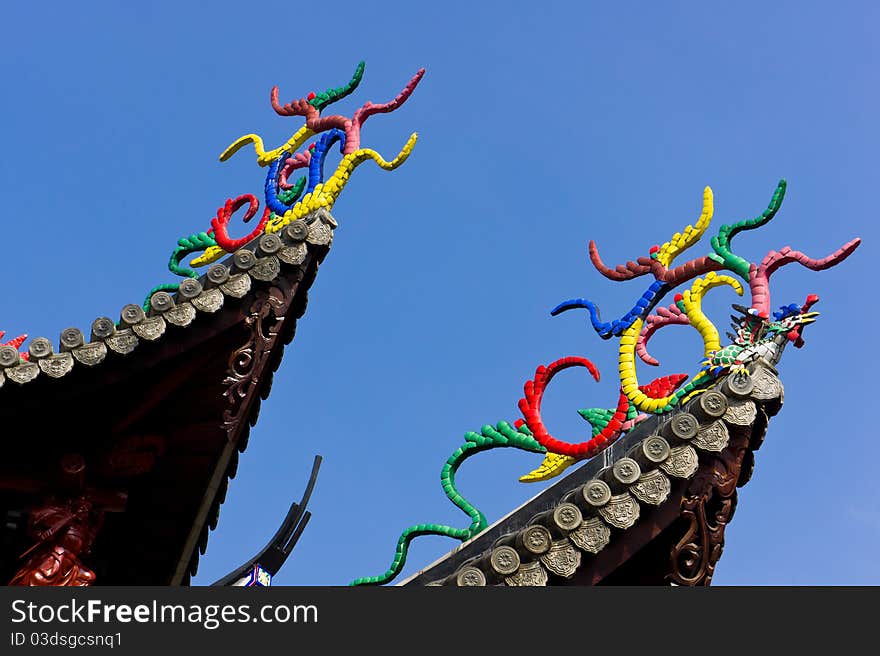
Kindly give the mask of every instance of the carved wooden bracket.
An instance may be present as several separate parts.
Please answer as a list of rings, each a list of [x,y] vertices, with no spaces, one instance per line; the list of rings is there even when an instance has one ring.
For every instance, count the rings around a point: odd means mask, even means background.
[[[227,376],[224,381],[226,388],[224,394],[229,404],[223,415],[222,426],[230,441],[235,441],[242,421],[246,419],[260,382],[268,359],[272,353],[287,317],[287,313],[303,275],[301,270],[297,270],[295,275],[288,279],[283,275],[269,289],[257,291],[244,323],[249,328],[247,341],[230,355]]]
[[[749,453],[749,431],[737,431],[731,438],[727,447],[719,454],[706,460],[689,484],[682,501],[681,518],[688,524],[683,537],[672,547],[670,580],[675,584],[691,586],[710,585],[716,564],[722,555],[725,527],[732,520],[736,507],[737,499],[736,490],[745,456]]]
[[[186,541],[170,584],[180,585],[196,574],[199,554],[206,551],[209,530],[216,525],[220,505],[225,497],[227,478],[234,477],[239,452],[245,449],[250,424],[255,424],[260,401],[268,397],[272,375],[280,364],[283,345],[292,339],[297,319],[304,313],[307,300],[307,290],[313,281],[319,264],[326,253],[326,249],[310,255],[315,261],[306,259],[299,268],[282,272],[266,288],[256,290],[243,320],[247,333],[245,341],[229,357],[226,375],[223,381],[225,388],[223,396],[227,401],[220,426],[226,434],[228,442],[217,463],[206,493],[194,519],[193,527]]]

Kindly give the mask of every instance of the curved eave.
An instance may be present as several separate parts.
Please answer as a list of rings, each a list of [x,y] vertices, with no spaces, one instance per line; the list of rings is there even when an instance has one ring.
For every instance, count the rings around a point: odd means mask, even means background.
[[[695,437],[679,440],[669,428],[681,412],[649,419],[595,458],[582,465],[479,534],[397,585],[503,585],[512,586],[626,584],[710,584],[716,561],[720,558],[725,526],[735,507],[735,488],[747,484],[752,472],[753,452],[762,444],[770,417],[782,407],[783,387],[771,365],[762,359],[752,366],[752,388],[747,394],[733,392],[723,378],[712,389],[725,395],[728,406],[722,417],[697,417],[699,428]],[[614,465],[639,451],[641,445],[654,436],[661,436],[669,443],[669,456],[658,462],[641,462],[639,479],[629,485],[614,480]],[[714,529],[711,543],[701,544],[687,535],[695,519],[692,506],[724,497],[729,503]],[[594,506],[584,502],[582,490],[596,480],[612,482],[613,501]],[[506,545],[518,551],[521,562],[514,572],[499,572],[492,564],[493,549]],[[562,529],[552,521],[552,513],[565,502],[577,504],[583,516],[576,528]],[[523,547],[523,537],[537,524],[539,536],[551,534],[550,548],[535,554]],[[696,561],[702,568],[697,577],[685,577],[674,563],[678,557]],[[726,486],[720,495],[717,486]]]
[[[95,567],[99,583],[157,585],[186,584],[196,572],[211,530],[216,527],[230,477],[235,477],[239,454],[245,450],[250,429],[258,419],[260,402],[268,397],[274,372],[281,363],[285,345],[293,339],[297,320],[305,311],[308,291],[331,244],[335,221],[325,209],[308,216],[305,240],[295,240],[283,230],[281,248],[271,254],[264,251],[259,238],[239,249],[257,257],[230,256],[224,263],[230,277],[219,283],[200,277],[201,291],[195,296],[178,291],[171,306],[155,308],[134,322],[126,322],[125,312],[113,333],[66,350],[61,342],[57,352],[2,368],[3,387],[0,391],[0,421],[5,427],[5,464],[0,462],[0,510],[24,511],[54,489],[59,460],[66,452],[79,452],[87,459],[88,488],[120,490],[129,496],[124,512],[107,513],[103,527],[86,562]],[[238,398],[235,416],[228,415],[230,380],[236,376],[234,358],[252,336],[255,310],[267,295],[284,297],[283,317],[270,314],[274,332],[265,346],[261,369]],[[5,532],[4,567],[9,567],[29,543],[21,525]],[[148,467],[113,469],[107,462],[133,454],[150,462]]]

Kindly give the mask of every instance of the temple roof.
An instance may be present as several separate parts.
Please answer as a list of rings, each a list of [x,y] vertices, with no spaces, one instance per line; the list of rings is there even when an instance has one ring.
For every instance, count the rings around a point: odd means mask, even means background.
[[[59,484],[61,463],[73,453],[86,464],[86,493],[102,500],[111,492],[125,500],[120,507],[110,508],[89,560],[102,584],[185,584],[196,574],[200,554],[205,553],[209,532],[216,527],[229,480],[235,476],[239,453],[245,451],[250,427],[256,423],[261,400],[269,396],[272,377],[306,307],[308,291],[329,248],[337,222],[322,208],[276,234],[259,236],[209,268],[205,276],[183,280],[174,294],[162,290],[151,295],[148,311],[133,303],[122,308],[118,322],[105,317],[94,320],[88,341],[77,328],[63,331],[55,351],[53,342],[42,337],[30,341],[28,357],[1,367],[0,418],[10,435],[27,435],[32,439],[7,441],[4,463],[0,463],[0,513],[20,518],[18,527],[5,533],[0,552],[4,570],[15,565],[28,544],[23,518],[36,499]]]
[[[266,234],[246,244],[222,262],[215,264],[201,277],[183,279],[175,293],[159,291],[152,294],[146,311],[137,303],[126,304],[121,310],[119,319],[115,321],[108,317],[99,317],[92,323],[90,337],[87,341],[82,330],[74,327],[63,330],[57,339],[58,349],[53,346],[54,341],[43,336],[30,339],[24,358],[13,345],[0,346],[0,388],[5,388],[0,394],[8,393],[9,384],[26,385],[40,378],[57,379],[70,375],[76,370],[102,365],[109,355],[130,356],[140,344],[161,342],[171,326],[185,329],[192,324],[203,326],[203,322],[195,322],[197,316],[214,314],[226,304],[238,302],[257,284],[275,280],[283,267],[300,267],[307,259],[307,245],[322,247],[330,244],[335,223],[330,213],[322,209],[311,215],[307,223],[272,235]]]
[[[744,485],[752,475],[753,451],[761,446],[769,419],[782,406],[783,388],[774,368],[764,360],[757,361],[749,379],[726,377],[671,415],[653,416],[601,453],[466,542],[397,585],[507,586],[625,584],[688,584],[710,582],[723,545],[723,532],[735,509],[735,488]]]
[[[67,327],[57,339],[34,337],[20,353],[24,335],[0,345],[0,419],[9,433],[31,437],[9,444],[0,463],[0,514],[5,513],[7,530],[0,535],[0,576],[12,581],[42,580],[42,564],[59,542],[71,534],[70,559],[87,554],[91,570],[83,568],[83,580],[112,584],[185,584],[194,575],[236,467],[263,400],[267,398],[286,343],[292,339],[318,266],[330,248],[336,223],[330,212],[355,170],[366,161],[390,172],[405,162],[418,141],[414,132],[390,161],[362,142],[362,129],[369,116],[392,113],[409,99],[426,71],[420,68],[394,98],[382,103],[366,102],[349,117],[321,112],[356,90],[364,74],[364,62],[358,63],[349,82],[282,103],[277,86],[272,89],[269,102],[277,115],[305,120],[280,146],[269,149],[257,133],[242,134],[219,155],[222,162],[253,147],[258,166],[266,169],[262,213],[252,232],[241,238],[230,237],[229,222],[241,209],[243,223],[256,216],[262,204],[251,193],[229,198],[210,221],[210,229],[178,238],[167,268],[185,280],[154,287],[142,305],[133,303],[123,306],[118,319],[99,316],[88,331]],[[66,514],[65,522],[45,528],[35,522],[54,513]],[[326,157],[336,145],[341,156],[332,171],[325,172]],[[210,265],[203,276],[194,269]]]

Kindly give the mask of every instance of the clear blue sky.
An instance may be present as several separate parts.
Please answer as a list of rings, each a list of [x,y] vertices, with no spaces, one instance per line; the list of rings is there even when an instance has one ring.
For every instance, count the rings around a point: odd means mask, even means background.
[[[285,100],[347,82],[358,60],[367,61],[364,83],[338,107],[346,115],[366,100],[389,100],[419,67],[427,67],[425,79],[403,109],[367,122],[362,143],[392,157],[413,130],[420,139],[408,163],[391,174],[363,164],[333,210],[341,226],[235,478],[195,583],[209,583],[261,547],[303,487],[315,453],[326,458],[310,508],[315,516],[276,583],[334,585],[386,570],[400,529],[417,522],[467,524],[439,488],[439,469],[467,430],[518,417],[516,403],[536,366],[567,354],[591,357],[604,373],[599,386],[576,371],[559,377],[550,391],[545,415],[555,433],[572,439],[587,433],[575,409],[613,404],[616,398],[614,345],[593,334],[581,312],[549,317],[556,303],[575,296],[594,297],[609,316],[628,309],[644,283],[612,283],[593,270],[586,258],[588,240],[597,239],[607,263],[633,259],[697,218],[705,184],[715,189],[716,223],[754,216],[765,207],[779,177],[790,183],[784,206],[770,226],[738,237],[737,248],[753,261],[787,244],[820,258],[856,235],[865,242],[841,267],[817,274],[791,265],[773,277],[773,304],[801,302],[810,291],[823,297],[803,350],[787,350],[780,368],[787,400],[758,456],[753,481],[743,489],[715,580],[717,584],[880,583],[876,552],[880,529],[875,467],[880,458],[874,421],[877,311],[870,262],[877,258],[878,11],[872,3],[749,2],[726,6],[686,3],[238,3],[44,3],[7,6],[0,49],[4,250],[1,264],[0,329],[52,337],[137,301],[154,285],[171,279],[164,266],[178,237],[203,229],[226,198],[262,190],[264,172],[248,153],[222,165],[216,157],[236,136],[257,131],[273,146],[287,138],[300,122],[275,116],[267,99],[274,83]],[[494,520],[541,490],[515,480],[541,460],[532,454],[492,452],[469,461],[459,473],[460,490]],[[701,352],[696,332],[670,328],[655,341],[664,370],[641,377],[694,370]],[[453,541],[427,537],[414,543],[408,574],[456,545]],[[733,293],[718,289],[706,302],[723,332]]]

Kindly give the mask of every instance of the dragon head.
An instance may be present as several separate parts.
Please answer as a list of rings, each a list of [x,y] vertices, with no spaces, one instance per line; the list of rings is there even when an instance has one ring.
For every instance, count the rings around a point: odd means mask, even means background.
[[[748,308],[738,305],[733,305],[734,310],[741,313],[741,317],[731,316],[736,334],[731,336],[735,343],[745,346],[753,345],[759,342],[773,341],[780,336],[784,336],[798,348],[802,347],[804,343],[802,334],[804,327],[816,321],[819,316],[818,312],[811,311],[811,307],[820,299],[817,295],[810,294],[803,305],[791,304],[780,307],[779,311],[774,312],[772,319],[762,314],[755,308]]]
[[[804,345],[803,332],[804,327],[814,322],[818,317],[820,313],[810,311],[813,305],[820,300],[816,294],[810,294],[803,305],[799,308],[794,304],[782,307],[779,312],[774,312],[774,321],[770,323],[776,334],[784,334],[789,341],[793,342],[796,348],[800,348]]]

